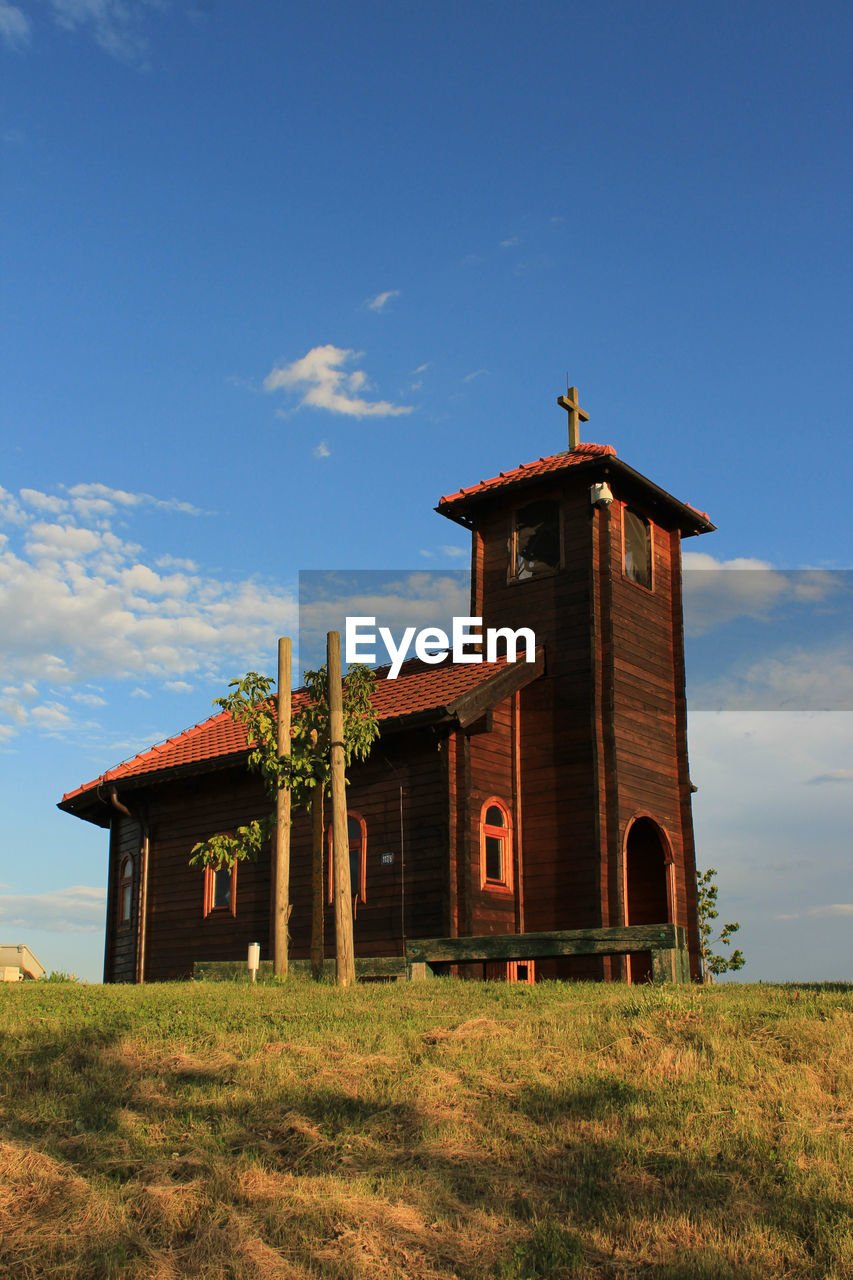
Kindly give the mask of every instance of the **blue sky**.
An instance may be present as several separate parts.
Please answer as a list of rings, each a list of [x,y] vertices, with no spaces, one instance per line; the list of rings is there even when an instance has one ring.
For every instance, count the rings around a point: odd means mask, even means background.
[[[314,4],[80,0],[0,0],[0,376],[0,674],[0,931],[30,944],[46,965],[99,977],[105,835],[54,810],[59,795],[141,748],[203,718],[228,679],[255,664],[273,670],[276,634],[295,631],[299,569],[456,569],[465,564],[463,532],[432,512],[439,495],[565,446],[565,416],[554,404],[568,373],[591,417],[584,436],[614,446],[625,461],[710,514],[720,531],[689,546],[695,568],[850,569],[847,504],[852,472],[845,384],[850,352],[850,7],[837,3]],[[739,681],[739,711],[695,710],[690,723],[699,863],[718,867],[724,916],[739,918],[752,979],[851,977],[849,847],[853,714],[823,710],[827,685],[849,688],[850,629],[776,619],[752,628],[755,662],[727,672],[720,643],[716,679]],[[754,580],[730,572],[723,617],[755,621]],[[748,686],[769,677],[777,689],[796,678],[802,709],[769,711]]]

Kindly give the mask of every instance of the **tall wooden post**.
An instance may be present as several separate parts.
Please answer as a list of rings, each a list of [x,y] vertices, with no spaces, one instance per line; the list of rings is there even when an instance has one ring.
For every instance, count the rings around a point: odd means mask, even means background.
[[[288,929],[290,912],[289,895],[291,803],[290,785],[278,789],[276,815],[276,843],[274,877],[274,975],[286,976],[288,972]],[[286,637],[278,639],[277,749],[279,758],[289,758],[291,753],[291,639]]]
[[[312,829],[312,922],[310,956],[312,976],[317,980],[322,976],[324,964],[324,877],[323,873],[324,853],[324,802],[323,787],[322,782],[313,789],[311,805]]]
[[[340,633],[332,631],[327,634],[327,669],[330,727],[330,749],[332,804],[334,896],[336,947],[336,976],[338,985],[346,987],[355,983],[352,906],[345,787],[345,762],[343,738],[343,719]]]

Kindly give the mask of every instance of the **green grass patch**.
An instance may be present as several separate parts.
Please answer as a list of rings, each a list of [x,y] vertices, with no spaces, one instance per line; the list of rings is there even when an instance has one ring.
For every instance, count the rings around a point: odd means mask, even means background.
[[[764,1280],[770,1276],[840,1280],[853,1276],[853,989],[846,986],[676,988],[549,984],[519,987],[440,980],[425,983],[364,985],[348,992],[296,980],[283,984],[199,983],[138,988],[28,983],[0,989],[0,1274],[27,1280],[53,1276],[142,1280],[370,1277],[376,1280],[537,1280],[541,1277],[646,1278],[650,1280]]]

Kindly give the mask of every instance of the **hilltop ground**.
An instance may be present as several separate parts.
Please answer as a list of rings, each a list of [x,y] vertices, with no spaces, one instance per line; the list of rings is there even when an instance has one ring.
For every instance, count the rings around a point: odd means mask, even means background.
[[[41,983],[7,985],[0,993],[0,1273],[22,1280],[50,1277],[236,1280],[313,1277],[418,1280],[650,1277],[654,1280],[849,1279],[853,1274],[853,990],[845,985],[705,988],[477,984],[447,981],[360,987],[349,993],[292,979],[287,985],[190,984],[127,988]]]

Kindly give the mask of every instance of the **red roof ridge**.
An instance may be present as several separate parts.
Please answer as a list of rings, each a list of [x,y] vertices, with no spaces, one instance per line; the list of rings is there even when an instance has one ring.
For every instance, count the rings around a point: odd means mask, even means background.
[[[542,474],[561,471],[565,468],[587,460],[593,457],[616,456],[616,451],[611,444],[602,445],[592,442],[580,442],[574,449],[548,456],[542,456],[531,462],[521,463],[514,470],[502,471],[496,476],[489,479],[481,479],[478,483],[468,487],[464,487],[454,493],[442,496],[439,501],[438,508],[462,500],[470,495],[509,485],[523,473],[538,472]]]

